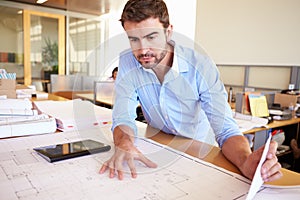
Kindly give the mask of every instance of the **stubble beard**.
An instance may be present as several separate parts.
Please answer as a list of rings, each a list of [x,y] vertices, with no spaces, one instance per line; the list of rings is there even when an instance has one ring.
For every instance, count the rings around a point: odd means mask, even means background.
[[[161,61],[165,58],[167,54],[167,50],[166,49],[164,50],[160,53],[159,57],[156,55],[152,53],[148,53],[139,55],[138,58],[139,63],[146,69],[153,69],[158,66]],[[153,63],[149,62],[143,62],[139,59],[144,57],[150,57],[154,58],[154,62]]]

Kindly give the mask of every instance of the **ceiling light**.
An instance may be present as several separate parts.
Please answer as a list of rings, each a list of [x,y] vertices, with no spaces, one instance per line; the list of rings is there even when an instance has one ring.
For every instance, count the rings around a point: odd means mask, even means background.
[[[49,0],[37,0],[36,3],[41,4]]]

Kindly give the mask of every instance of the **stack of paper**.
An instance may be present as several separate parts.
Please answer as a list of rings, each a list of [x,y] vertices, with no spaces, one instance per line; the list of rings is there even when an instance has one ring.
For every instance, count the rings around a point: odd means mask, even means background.
[[[34,104],[37,109],[41,112],[51,116],[56,119],[58,129],[62,131],[80,130],[94,127],[110,125],[112,120],[111,115],[111,111],[112,110],[95,105],[89,101],[84,101],[80,99],[74,99],[76,100],[62,101],[35,101]]]
[[[36,90],[35,86],[31,86],[29,87],[24,87],[20,88],[22,87],[16,89],[16,94],[18,99],[26,98],[30,98],[34,97],[39,98],[48,98],[48,93],[39,91],[36,91]]]
[[[266,127],[268,123],[268,119],[259,117],[257,117],[249,115],[242,114],[237,112],[233,112],[233,116],[237,123],[241,132],[244,132],[250,130],[254,128],[262,127]]]
[[[6,116],[4,117],[14,116],[12,117],[21,116],[32,116],[37,115],[37,110],[22,109],[18,109],[0,108],[0,116]]]
[[[42,114],[38,114],[38,111],[33,109],[32,103],[27,99],[21,100],[23,99],[4,99],[0,101],[0,138],[18,136],[39,134],[48,133],[52,133],[56,131],[56,123],[54,118],[50,118],[48,115]]]

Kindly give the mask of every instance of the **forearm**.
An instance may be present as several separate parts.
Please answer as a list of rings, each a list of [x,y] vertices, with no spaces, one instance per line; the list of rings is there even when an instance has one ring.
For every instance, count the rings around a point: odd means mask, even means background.
[[[252,153],[248,142],[246,138],[243,136],[234,136],[229,138],[225,141],[225,142],[222,147],[222,151],[226,158],[229,160],[243,172],[244,164],[246,161],[249,155]]]

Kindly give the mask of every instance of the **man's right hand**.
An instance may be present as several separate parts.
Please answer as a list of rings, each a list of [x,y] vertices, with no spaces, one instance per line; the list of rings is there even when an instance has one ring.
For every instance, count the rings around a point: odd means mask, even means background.
[[[99,172],[101,174],[102,174],[107,170],[109,170],[109,176],[110,178],[114,178],[116,173],[118,175],[118,179],[121,180],[123,179],[124,175],[123,163],[125,162],[128,166],[130,170],[132,178],[136,178],[137,177],[137,173],[136,168],[133,160],[137,160],[143,163],[148,167],[152,168],[156,168],[157,166],[156,164],[147,158],[134,146],[133,142],[133,132],[129,127],[123,126],[119,126],[115,128],[114,133],[115,152],[113,156],[103,164]]]

